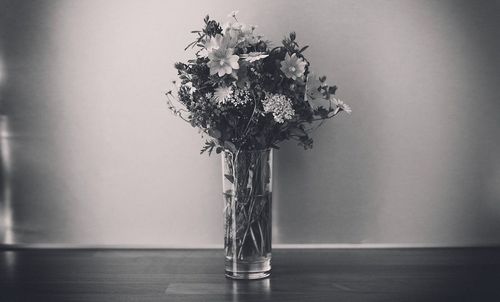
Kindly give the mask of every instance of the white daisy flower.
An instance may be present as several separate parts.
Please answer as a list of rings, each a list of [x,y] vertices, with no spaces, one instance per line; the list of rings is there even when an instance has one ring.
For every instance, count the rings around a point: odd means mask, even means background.
[[[231,87],[226,87],[222,86],[215,89],[214,96],[213,96],[216,101],[220,104],[225,104],[233,93],[233,91]]]
[[[245,61],[250,62],[254,62],[265,58],[269,56],[269,55],[263,52],[251,52],[247,54],[242,54],[240,57],[244,59]]]
[[[336,114],[340,111],[344,111],[349,114],[353,113],[351,107],[339,99],[332,97],[331,99],[332,103],[336,106],[334,113],[335,114]]]

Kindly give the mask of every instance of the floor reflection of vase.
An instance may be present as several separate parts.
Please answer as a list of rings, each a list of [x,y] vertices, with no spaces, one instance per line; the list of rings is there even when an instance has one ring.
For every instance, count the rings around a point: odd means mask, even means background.
[[[272,149],[267,150],[230,152],[225,150],[222,157],[223,187],[225,201],[224,212],[224,233],[225,267],[226,276],[235,279],[261,279],[269,276],[271,269],[271,241],[272,221],[271,217],[272,201]]]

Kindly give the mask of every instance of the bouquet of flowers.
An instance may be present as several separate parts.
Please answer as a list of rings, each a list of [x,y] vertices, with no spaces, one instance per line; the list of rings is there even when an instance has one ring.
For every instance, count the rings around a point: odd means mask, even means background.
[[[316,76],[310,69],[310,65],[303,53],[309,46],[300,47],[293,32],[283,39],[281,45],[274,46],[262,36],[256,33],[256,27],[240,23],[234,12],[230,14],[231,20],[223,26],[218,22],[206,16],[204,20],[204,28],[191,32],[197,35],[196,39],[185,48],[196,48],[195,57],[186,63],[175,63],[181,81],[175,83],[178,91],[167,91],[168,107],[177,115],[208,136],[201,153],[206,151],[210,154],[214,149],[218,153],[227,150],[232,152],[278,148],[278,143],[285,140],[293,139],[306,149],[313,147],[313,141],[310,135],[312,131],[321,125],[324,120],[331,118],[343,111],[351,113],[350,107],[342,101],[334,97],[337,87],[326,84],[326,76]]]
[[[226,262],[226,277],[243,279],[257,279],[269,276],[271,268],[271,250],[272,148],[278,148],[279,142],[293,138],[306,149],[311,148],[313,143],[310,133],[325,121],[343,111],[351,113],[350,107],[335,97],[336,86],[327,85],[325,76],[319,77],[311,72],[309,63],[303,54],[308,46],[300,47],[293,32],[283,39],[281,45],[275,46],[255,32],[256,28],[239,22],[234,11],[230,16],[232,20],[223,26],[208,16],[204,19],[204,28],[194,32],[198,37],[185,48],[196,48],[195,57],[187,62],[175,64],[180,80],[177,91],[167,92],[169,108],[177,115],[201,131],[207,139],[201,152],[223,152],[223,193],[225,202],[224,213],[224,243]]]

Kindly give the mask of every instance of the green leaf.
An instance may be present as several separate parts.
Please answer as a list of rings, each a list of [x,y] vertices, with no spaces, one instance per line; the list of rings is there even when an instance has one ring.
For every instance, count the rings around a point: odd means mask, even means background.
[[[292,128],[290,129],[290,133],[293,135],[304,136],[302,135],[307,135],[306,131],[304,129],[297,127],[296,128]]]
[[[216,129],[212,129],[210,130],[209,131],[209,135],[217,139],[221,137],[222,135],[221,131],[220,131]]]
[[[331,86],[333,87],[329,87],[329,93],[334,95],[336,93],[337,87],[338,86]]]
[[[235,145],[230,141],[225,141],[224,143],[224,147],[225,147],[230,150],[232,151],[236,151],[237,149]]]
[[[207,151],[210,156],[216,144],[212,141],[206,141],[205,144],[205,146],[201,149],[200,154],[202,154]]]

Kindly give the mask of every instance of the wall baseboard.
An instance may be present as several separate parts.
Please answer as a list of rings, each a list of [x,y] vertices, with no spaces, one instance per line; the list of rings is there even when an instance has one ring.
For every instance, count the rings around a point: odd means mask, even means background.
[[[398,244],[360,243],[358,244],[273,244],[273,249],[397,249],[430,248],[499,248],[500,244],[465,244],[461,245],[455,244],[420,244],[416,243]],[[223,245],[184,245],[180,246],[172,245],[148,245],[114,244],[110,245],[102,244],[46,244],[34,243],[32,244],[0,244],[0,250],[38,249],[134,249],[138,250],[147,249],[155,250],[172,249],[222,249]]]

